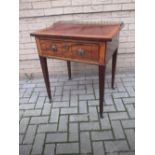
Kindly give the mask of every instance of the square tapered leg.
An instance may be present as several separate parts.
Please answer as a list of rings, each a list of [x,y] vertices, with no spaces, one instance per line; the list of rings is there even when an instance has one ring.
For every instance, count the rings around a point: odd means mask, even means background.
[[[69,81],[71,78],[71,63],[72,62],[68,61],[67,62],[68,75]]]
[[[41,66],[44,79],[47,91],[50,102],[52,98],[51,95],[50,84],[48,70],[47,62],[47,58],[40,56],[39,57]]]
[[[112,57],[112,78],[111,87],[114,89],[115,76],[116,70],[117,57],[117,53],[118,49],[117,48]]]
[[[100,116],[102,119],[103,115],[103,109],[104,97],[104,93],[105,79],[105,74],[106,66],[104,65],[99,65],[99,100],[100,104],[99,102],[100,112]]]

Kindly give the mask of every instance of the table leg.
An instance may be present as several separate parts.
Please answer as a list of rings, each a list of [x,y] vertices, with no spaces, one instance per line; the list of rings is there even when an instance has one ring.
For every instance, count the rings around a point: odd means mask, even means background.
[[[48,70],[47,62],[47,58],[40,56],[39,55],[40,61],[41,66],[44,79],[47,91],[50,102],[51,100],[51,95],[50,84]]]
[[[100,117],[103,118],[103,108],[104,96],[104,92],[105,78],[105,74],[106,66],[104,65],[99,65],[99,97],[100,101],[98,102],[100,102],[99,107],[100,105]]]
[[[115,75],[116,69],[117,55],[117,53],[118,49],[116,49],[112,57],[112,79],[111,86],[114,90],[114,87]]]
[[[71,78],[71,62],[69,61],[67,61],[67,65],[68,73],[69,81]]]

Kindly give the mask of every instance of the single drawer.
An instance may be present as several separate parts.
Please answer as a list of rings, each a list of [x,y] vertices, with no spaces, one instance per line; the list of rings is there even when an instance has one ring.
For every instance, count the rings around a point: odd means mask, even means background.
[[[76,43],[72,45],[72,58],[75,59],[81,60],[92,61],[98,62],[99,60],[99,49],[97,44],[90,44],[84,43],[76,44]]]
[[[47,39],[43,40],[40,40],[40,44],[41,52],[44,56],[44,54],[50,56],[61,56],[62,52],[62,43],[58,41],[48,40],[49,39],[45,40]]]
[[[68,41],[61,41],[46,39],[40,39],[40,46],[42,55],[52,56],[67,57],[65,58],[70,57],[71,57],[71,46],[72,44]]]

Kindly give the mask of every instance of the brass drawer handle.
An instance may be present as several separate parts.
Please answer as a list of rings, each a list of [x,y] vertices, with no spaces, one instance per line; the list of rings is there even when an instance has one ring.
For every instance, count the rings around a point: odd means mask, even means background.
[[[54,44],[53,46],[52,44],[51,51],[56,52],[57,50],[57,48]]]
[[[70,45],[66,43],[64,45],[64,49],[67,50],[69,49]]]
[[[78,48],[77,54],[80,56],[84,56],[85,52],[84,49],[80,48],[79,50]]]

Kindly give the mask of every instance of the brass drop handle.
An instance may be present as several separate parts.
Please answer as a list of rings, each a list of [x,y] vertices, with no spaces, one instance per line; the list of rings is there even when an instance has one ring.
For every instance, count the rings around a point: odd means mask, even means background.
[[[57,47],[54,45],[52,45],[51,49],[54,53],[55,52],[57,51]]]
[[[64,45],[64,49],[67,50],[69,49],[70,45],[66,43]]]
[[[85,53],[84,49],[80,48],[81,49],[78,49],[77,53],[79,56],[83,56]]]

